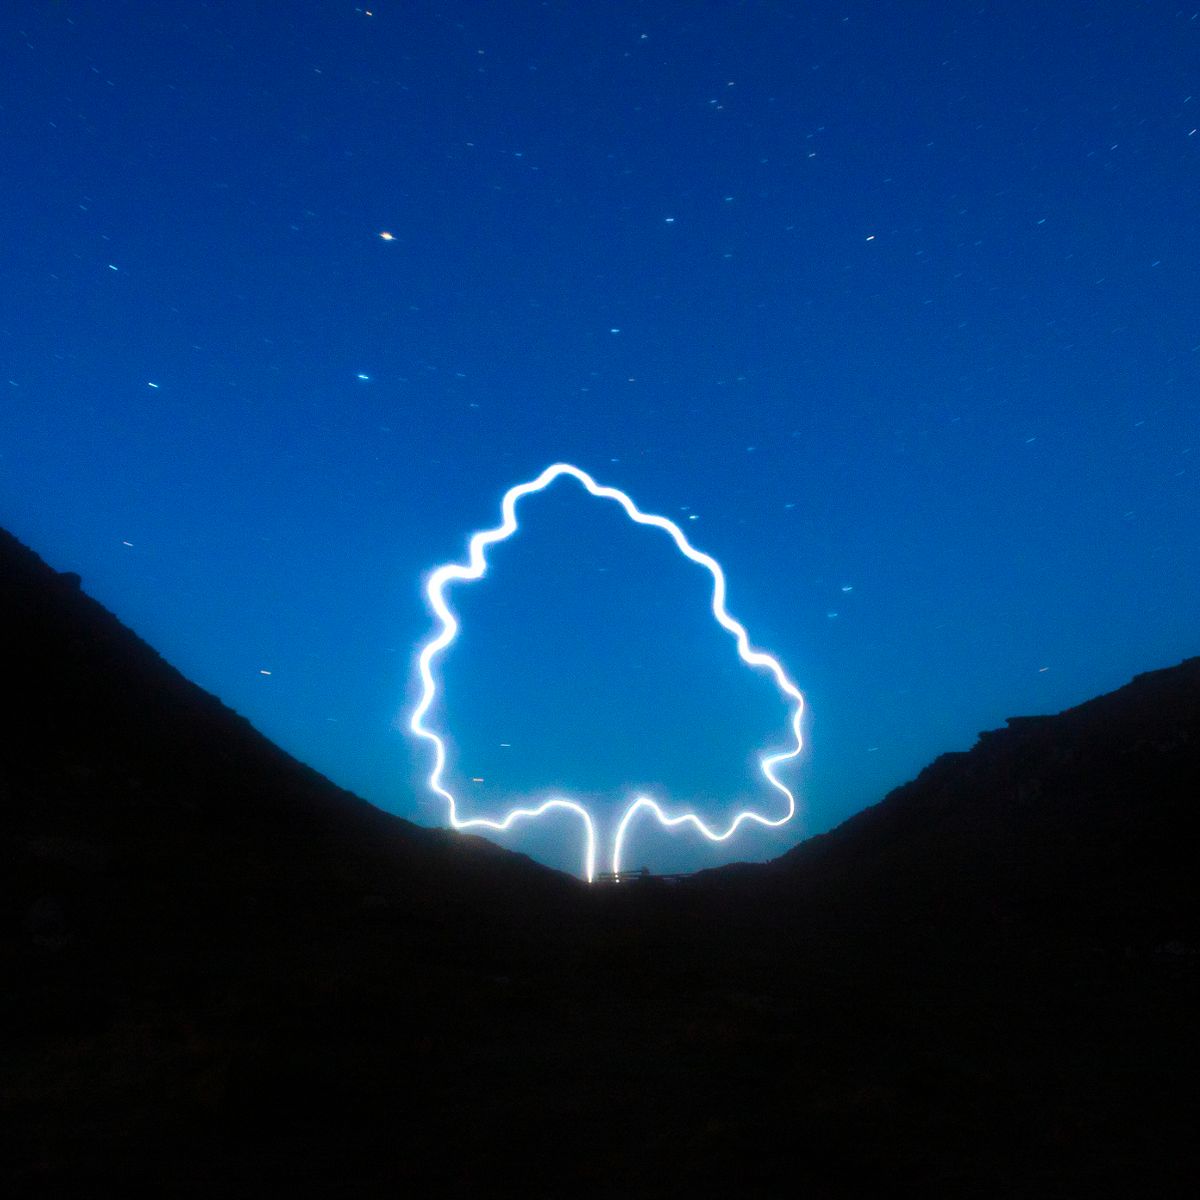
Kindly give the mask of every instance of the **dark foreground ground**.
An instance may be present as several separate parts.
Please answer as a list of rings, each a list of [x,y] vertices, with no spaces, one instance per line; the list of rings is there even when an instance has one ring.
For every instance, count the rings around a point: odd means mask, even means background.
[[[66,578],[0,534],[0,634],[8,697],[18,710],[0,745],[0,1191],[7,1195],[95,1196],[154,1189],[164,1195],[836,1196],[921,1191],[959,1196],[1192,1195],[1197,1184],[1200,778],[1200,659],[1158,672],[1060,716],[1012,722],[965,754],[945,756],[873,809],[765,867],[726,868],[679,884],[590,889],[478,840],[420,829],[379,812],[293,761],[169,667]]]

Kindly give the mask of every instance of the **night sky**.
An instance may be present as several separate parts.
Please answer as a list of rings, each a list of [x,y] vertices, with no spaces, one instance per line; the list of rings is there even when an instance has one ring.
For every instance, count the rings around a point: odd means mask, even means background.
[[[413,651],[432,628],[421,579],[498,518],[504,490],[565,459],[675,521],[728,571],[730,609],[807,694],[806,752],[790,770],[802,813],[782,831],[746,831],[724,848],[638,826],[630,862],[668,871],[773,854],[830,827],[1009,715],[1055,711],[1196,652],[1200,566],[1200,13],[1175,4],[479,3],[97,3],[12,0],[2,11],[0,254],[0,522],[66,571],[179,667],[299,758],[384,808],[433,826],[445,813],[419,786],[430,756],[399,727],[414,698]],[[636,786],[690,801],[714,820],[745,799],[779,810],[753,769],[759,748],[786,743],[786,709],[771,684],[744,667],[707,610],[707,577],[655,532],[564,481],[522,503],[522,533],[495,550],[490,578],[452,593],[464,631],[444,662],[454,788],[478,814],[557,787],[610,816]],[[554,865],[579,868],[578,825],[561,817],[503,840]]]

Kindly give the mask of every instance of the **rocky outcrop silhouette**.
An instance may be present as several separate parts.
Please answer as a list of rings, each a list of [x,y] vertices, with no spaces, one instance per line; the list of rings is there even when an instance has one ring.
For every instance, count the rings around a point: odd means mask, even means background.
[[[863,921],[883,919],[888,929],[902,917],[935,921],[942,932],[955,922],[969,929],[971,938],[1088,938],[1094,947],[1121,947],[1137,953],[1171,941],[1200,945],[1196,847],[1200,844],[1200,657],[1143,675],[1118,690],[1052,716],[1010,717],[1003,729],[984,732],[970,751],[942,755],[912,781],[828,833],[803,843],[760,872],[798,904],[837,890],[844,906],[854,897]]]

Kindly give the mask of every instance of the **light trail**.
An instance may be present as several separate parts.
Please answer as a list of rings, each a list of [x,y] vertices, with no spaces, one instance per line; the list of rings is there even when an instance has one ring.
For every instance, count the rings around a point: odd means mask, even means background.
[[[509,488],[501,502],[502,523],[495,528],[474,533],[469,542],[467,563],[447,563],[434,570],[426,582],[426,598],[442,627],[421,649],[417,661],[423,692],[409,719],[410,732],[434,745],[434,764],[427,781],[429,788],[446,802],[451,826],[456,829],[481,827],[507,831],[517,820],[536,818],[555,808],[575,812],[584,822],[586,833],[584,872],[589,883],[594,879],[596,850],[595,825],[589,811],[575,801],[554,797],[533,808],[515,808],[499,820],[458,817],[456,799],[442,781],[446,760],[445,742],[423,722],[438,692],[433,664],[456,637],[460,626],[445,597],[446,588],[455,583],[479,581],[487,571],[486,549],[517,532],[516,503],[526,495],[543,490],[561,476],[568,475],[579,481],[592,496],[616,501],[636,524],[658,527],[668,533],[684,556],[709,570],[713,580],[711,607],[715,620],[735,638],[740,658],[750,666],[768,672],[791,705],[790,729],[795,742],[791,749],[763,756],[759,761],[761,773],[786,801],[785,815],[774,819],[749,809],[738,812],[724,830],[711,827],[692,811],[671,816],[656,801],[643,795],[634,799],[621,816],[613,843],[612,872],[619,875],[624,838],[629,824],[639,812],[650,811],[665,828],[689,823],[711,842],[726,841],[746,821],[777,828],[793,818],[797,809],[793,794],[774,774],[776,764],[796,758],[802,751],[803,696],[775,657],[751,646],[747,632],[726,610],[726,581],[721,566],[710,556],[694,548],[678,525],[667,518],[642,512],[628,495],[618,489],[597,484],[589,474],[568,463],[551,464],[534,480]]]

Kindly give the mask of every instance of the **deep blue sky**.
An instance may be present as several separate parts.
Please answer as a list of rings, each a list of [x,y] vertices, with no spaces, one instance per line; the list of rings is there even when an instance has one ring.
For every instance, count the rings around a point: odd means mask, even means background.
[[[1010,714],[1054,711],[1198,651],[1200,402],[1200,15],[1174,4],[408,3],[171,4],[17,1],[3,6],[0,143],[6,183],[0,195],[0,521],[98,597],[182,669],[299,757],[380,805],[430,825],[443,816],[416,786],[425,757],[393,724],[411,691],[411,653],[428,628],[420,579],[497,516],[502,491],[565,458],[677,520],[728,569],[731,609],[787,666],[810,701],[799,820],[779,834],[747,834],[721,857],[765,857],[830,826]],[[567,483],[524,503],[528,530],[496,553],[494,578],[460,593],[465,637],[447,661],[446,713],[472,804],[556,786],[610,800],[636,782],[704,799],[713,814],[754,783],[746,763],[786,715],[770,689],[738,667],[691,571],[653,531],[635,530]],[[667,870],[720,861],[693,837],[640,831],[631,858]],[[576,829],[564,822],[507,841],[562,866],[578,865]]]

